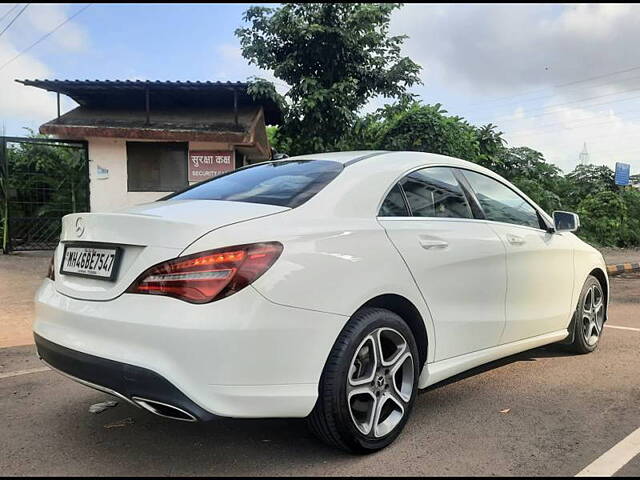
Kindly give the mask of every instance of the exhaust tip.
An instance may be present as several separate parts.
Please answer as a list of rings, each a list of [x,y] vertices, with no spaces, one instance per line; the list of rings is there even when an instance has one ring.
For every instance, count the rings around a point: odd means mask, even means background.
[[[196,422],[197,420],[193,415],[179,408],[162,402],[139,397],[132,397],[132,401],[146,410],[158,416],[175,420],[191,422]]]

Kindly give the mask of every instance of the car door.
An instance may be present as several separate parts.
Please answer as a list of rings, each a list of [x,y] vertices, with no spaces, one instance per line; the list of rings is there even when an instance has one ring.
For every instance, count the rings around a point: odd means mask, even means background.
[[[440,360],[496,346],[505,326],[506,263],[504,246],[493,230],[483,221],[474,219],[467,196],[449,167],[428,167],[410,173],[391,189],[380,210],[379,221],[386,230],[389,238],[405,260],[425,300],[434,321],[435,335],[435,361]]]
[[[573,290],[573,245],[567,234],[548,232],[541,216],[533,205],[504,183],[478,172],[464,170],[463,174],[476,196],[488,223],[502,240],[507,252],[506,262],[507,266],[506,327],[500,343],[507,343],[567,328],[572,312],[571,301]]]

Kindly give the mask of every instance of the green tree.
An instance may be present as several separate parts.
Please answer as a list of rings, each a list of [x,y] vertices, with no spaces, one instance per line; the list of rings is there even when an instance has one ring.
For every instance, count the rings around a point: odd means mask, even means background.
[[[484,156],[481,163],[513,183],[544,209],[547,213],[562,207],[563,203],[560,195],[565,181],[561,174],[561,170],[554,165],[546,162],[542,153],[527,147],[515,147],[506,149],[502,147],[494,156],[488,157]]]
[[[360,138],[353,142],[357,147],[378,150],[397,150],[420,151],[448,155],[476,162],[479,158],[479,143],[475,129],[462,118],[455,116],[448,116],[440,104],[430,105],[424,105],[417,101],[407,98],[399,102],[379,109],[376,113],[368,116],[356,127],[354,134]]]
[[[627,221],[622,225],[621,240],[622,246],[636,246],[640,245],[640,190],[633,187],[626,187],[621,191],[620,196],[626,207],[627,215]]]
[[[618,193],[608,190],[603,190],[587,195],[578,205],[577,212],[580,216],[581,222],[581,227],[578,233],[582,238],[599,246],[619,246],[624,243],[623,228],[626,224],[628,219],[628,209],[620,195]]]
[[[275,126],[267,126],[267,136],[270,146],[274,149],[276,153],[288,153],[291,149],[291,140],[281,135],[280,134],[279,127]]]
[[[567,208],[576,208],[579,203],[589,195],[604,191],[617,192],[618,188],[615,184],[614,175],[614,171],[608,167],[603,165],[578,165],[573,171],[566,175],[566,182],[563,190],[561,194],[565,200]]]
[[[272,70],[276,77],[291,86],[285,96],[286,105],[284,122],[277,134],[281,138],[296,139],[290,145],[290,154],[311,153],[336,149],[357,120],[357,112],[371,99],[377,96],[392,98],[402,95],[406,89],[419,81],[419,66],[407,57],[402,57],[400,49],[406,36],[390,36],[388,32],[391,13],[401,4],[368,3],[302,3],[284,5],[278,8],[252,7],[246,11],[243,18],[250,26],[235,30],[241,42],[243,56],[260,68]]]
[[[502,137],[503,132],[497,130],[497,126],[490,123],[477,129],[476,132],[478,139],[480,154],[481,157],[479,163],[483,164],[488,163],[496,156],[503,151],[507,141]]]
[[[387,104],[379,108],[374,112],[358,117],[349,131],[342,139],[339,145],[340,150],[371,150],[379,148],[380,136],[387,125],[389,120],[406,111],[418,102],[414,94],[404,93],[393,103]]]

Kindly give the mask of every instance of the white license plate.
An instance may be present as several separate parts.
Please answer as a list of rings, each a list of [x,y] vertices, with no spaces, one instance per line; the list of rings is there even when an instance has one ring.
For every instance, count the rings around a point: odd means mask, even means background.
[[[64,252],[62,264],[60,270],[62,274],[81,276],[111,280],[115,278],[121,250],[117,247],[99,247],[77,246],[66,246]]]

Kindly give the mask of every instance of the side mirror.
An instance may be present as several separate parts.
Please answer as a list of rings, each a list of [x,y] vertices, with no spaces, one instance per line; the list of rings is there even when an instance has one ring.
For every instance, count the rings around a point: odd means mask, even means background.
[[[577,230],[580,226],[579,216],[575,213],[562,211],[554,211],[553,216],[555,231],[558,232],[573,232]]]

